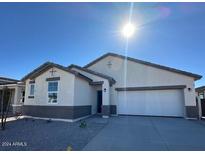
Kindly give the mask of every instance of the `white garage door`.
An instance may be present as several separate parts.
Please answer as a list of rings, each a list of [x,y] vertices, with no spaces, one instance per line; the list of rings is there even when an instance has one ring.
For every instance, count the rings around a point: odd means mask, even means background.
[[[135,115],[143,115],[162,116],[172,116],[183,117],[184,115],[184,106],[183,91],[181,90],[147,90],[145,91],[119,91],[118,94],[118,114]]]

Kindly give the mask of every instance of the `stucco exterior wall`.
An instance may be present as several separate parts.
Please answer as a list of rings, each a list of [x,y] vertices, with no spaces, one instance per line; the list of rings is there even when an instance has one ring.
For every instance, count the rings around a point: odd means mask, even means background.
[[[23,98],[22,93],[25,89],[24,86],[16,86],[15,89],[14,102],[15,105],[23,105],[22,98]]]
[[[109,82],[108,80],[101,77],[99,77],[95,75],[91,74],[76,68],[73,68],[73,70],[77,71],[82,74],[88,77],[94,81],[102,81],[104,82],[101,89],[102,91],[103,98],[102,103],[104,105],[110,105],[110,99],[109,88],[110,90]],[[106,91],[103,90],[106,88]],[[99,88],[98,89],[99,91]]]
[[[13,108],[13,113],[22,113],[22,107],[24,102],[22,102],[23,96],[23,92],[25,89],[25,87],[23,86],[18,86],[18,85],[15,87],[13,101],[15,103],[12,104]]]
[[[28,98],[30,90],[30,85],[29,83],[30,79],[26,80],[25,100],[25,105],[33,105],[52,106],[73,106],[74,104],[74,84],[75,76],[72,74],[64,71],[57,68],[54,68],[56,72],[55,72],[53,76],[51,76],[51,72],[50,74],[51,69],[48,70],[39,76],[35,78],[35,85],[34,94],[34,98]],[[46,81],[46,78],[50,78],[53,77],[60,77],[60,79],[58,82],[58,103],[54,104],[48,103],[48,81]]]
[[[92,114],[95,114],[97,111],[97,93],[94,87],[89,85],[89,83],[88,82],[77,77],[75,78],[74,91],[74,105],[77,106],[84,106],[88,105],[92,106]]]
[[[111,56],[107,56],[109,57],[104,58],[88,68],[94,71],[95,71],[108,75],[112,77],[116,80],[116,82],[110,89],[111,97],[110,95],[111,104],[116,106],[117,102],[116,98],[117,94],[117,91],[115,91],[115,88],[120,87],[135,87],[156,86],[178,85],[185,85],[188,87],[184,89],[184,92],[185,106],[196,106],[195,95],[194,82],[194,78],[168,71],[153,67],[133,62],[128,60],[126,65],[125,66],[124,60],[116,57]],[[108,66],[108,63],[112,63],[111,67]],[[188,88],[192,88],[189,92]]]

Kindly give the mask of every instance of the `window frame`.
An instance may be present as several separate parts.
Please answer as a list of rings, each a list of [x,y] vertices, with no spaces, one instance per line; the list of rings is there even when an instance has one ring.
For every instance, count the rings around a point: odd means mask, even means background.
[[[203,92],[200,92],[199,95],[200,99],[204,99],[205,97],[205,96]],[[200,97],[203,96],[203,98]]]
[[[47,103],[49,104],[53,104],[54,105],[59,103],[58,100],[59,86],[59,81],[55,80],[56,81],[48,81],[47,84]],[[51,83],[52,82],[57,82],[57,91],[49,91],[49,83]],[[57,95],[57,99],[56,100],[58,101],[55,102],[51,102],[53,101],[49,102],[49,97],[48,97],[50,93],[56,93]]]
[[[34,96],[35,94],[35,84],[34,83],[30,83],[29,86],[29,96]],[[33,85],[33,94],[31,94],[31,88]]]

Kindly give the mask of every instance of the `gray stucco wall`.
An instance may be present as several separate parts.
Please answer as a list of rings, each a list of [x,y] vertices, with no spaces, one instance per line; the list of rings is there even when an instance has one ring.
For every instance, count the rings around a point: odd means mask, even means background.
[[[91,107],[90,105],[86,106],[44,106],[28,105],[24,105],[23,108],[23,114],[25,115],[37,117],[52,118],[69,119],[75,119],[86,116],[91,114]]]
[[[117,114],[116,108],[117,110],[116,105],[103,105],[102,108],[102,114],[108,116],[112,114]]]
[[[22,114],[22,110],[23,106],[13,106],[12,109],[13,114]]]
[[[186,110],[186,117],[189,118],[198,118],[199,117],[199,113],[198,108],[197,106],[185,106]]]

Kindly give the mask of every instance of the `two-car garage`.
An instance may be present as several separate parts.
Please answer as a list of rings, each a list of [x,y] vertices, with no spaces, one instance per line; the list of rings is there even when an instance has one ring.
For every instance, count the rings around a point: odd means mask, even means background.
[[[174,87],[170,87],[170,90],[166,87],[160,89],[152,88],[143,88],[145,89],[140,88],[122,89],[118,89],[118,95],[117,93],[118,101],[118,105],[117,109],[118,114],[127,115],[139,115],[160,116],[169,116],[180,117],[184,117],[184,96],[183,87],[179,86],[174,89]]]
[[[195,86],[194,82],[202,78],[202,76],[200,75],[185,71],[149,62],[118,54],[114,53],[108,53],[87,64],[84,68],[94,71],[98,72],[105,77],[109,82],[110,87],[106,81],[102,86],[103,98],[102,108],[102,112],[105,116],[109,116],[110,114],[135,115],[164,116],[181,117],[195,119],[199,117],[200,110],[196,101]]]

